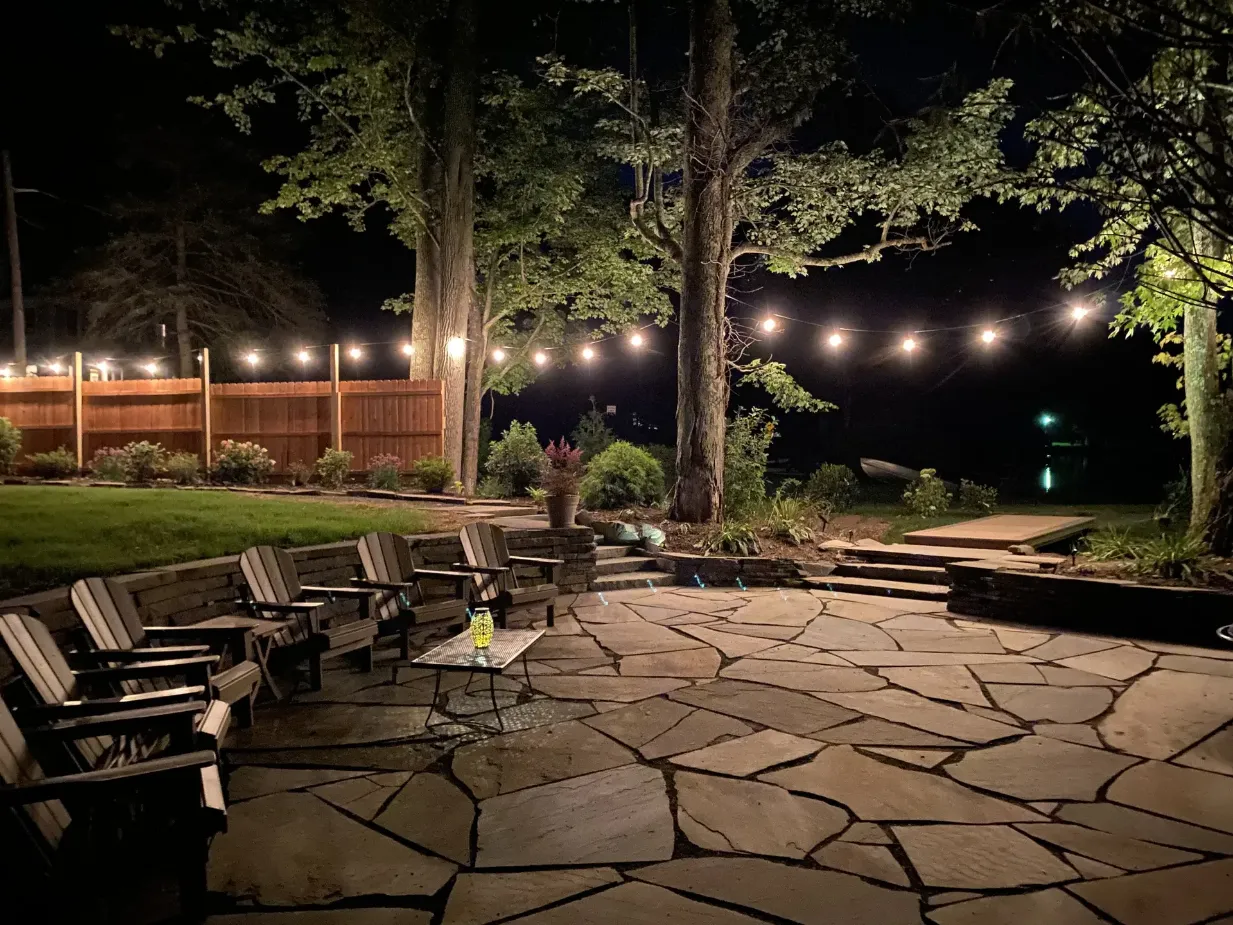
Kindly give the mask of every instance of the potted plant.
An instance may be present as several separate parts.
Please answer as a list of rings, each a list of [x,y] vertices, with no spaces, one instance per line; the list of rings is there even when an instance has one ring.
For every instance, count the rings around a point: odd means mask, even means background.
[[[546,460],[541,486],[547,493],[546,503],[550,528],[573,527],[579,503],[579,484],[582,473],[582,450],[571,448],[562,436],[558,444],[551,441],[545,450]]]

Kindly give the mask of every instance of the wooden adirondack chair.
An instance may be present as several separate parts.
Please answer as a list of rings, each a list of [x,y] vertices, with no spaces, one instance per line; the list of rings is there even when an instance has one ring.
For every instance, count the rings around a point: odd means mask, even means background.
[[[131,663],[122,666],[74,671],[59,649],[47,627],[36,617],[18,614],[0,614],[0,636],[21,673],[29,704],[16,710],[20,724],[36,726],[49,722],[116,713],[125,710],[203,701],[204,709],[193,716],[193,737],[188,743],[194,748],[218,751],[230,724],[231,710],[223,700],[209,699],[209,688],[203,685],[185,685],[138,693],[122,693],[121,681],[156,679],[167,680],[192,669],[194,660],[167,660]],[[130,736],[101,736],[77,739],[74,743],[75,770],[96,770],[141,760],[167,746],[166,734]],[[102,696],[84,698],[84,691],[99,692]]]
[[[274,645],[281,646],[303,645],[307,647],[310,670],[310,687],[316,692],[322,684],[322,661],[354,652],[360,653],[362,671],[372,671],[372,647],[379,628],[371,616],[373,591],[360,588],[309,586],[300,584],[294,559],[287,551],[269,546],[257,546],[247,550],[240,556],[240,564],[247,583],[247,599],[242,602],[253,618],[284,622],[287,631],[274,638]],[[361,600],[361,620],[330,626],[330,618],[320,615],[320,608],[338,596]]]
[[[73,608],[90,636],[94,650],[80,655],[102,665],[127,664],[142,661],[200,657],[216,659],[207,682],[191,678],[189,683],[207,683],[213,695],[231,706],[241,726],[252,725],[253,704],[261,678],[260,667],[251,659],[252,643],[249,631],[234,628],[142,626],[132,594],[122,585],[112,579],[95,577],[77,581],[71,586],[70,597]],[[137,693],[161,690],[176,684],[157,674],[123,681],[126,692]],[[216,670],[217,658],[228,649],[231,655],[232,666],[220,671]],[[183,641],[204,640],[206,645],[149,645],[155,641]]]
[[[175,843],[158,846],[160,856],[175,860],[180,873],[182,905],[195,907],[205,895],[205,869],[211,837],[226,828],[226,806],[215,752],[209,750],[191,751],[112,768],[47,777],[7,704],[0,700],[0,811],[5,817],[4,833],[16,835],[16,841],[5,838],[5,859],[0,879],[8,878],[4,903],[14,922],[97,921],[94,889],[115,886],[116,877],[107,877],[105,871],[118,871],[133,861],[97,845],[89,832],[73,831],[75,817],[83,817],[82,825],[98,824],[100,816],[128,821],[137,815],[158,826],[159,833],[175,833]],[[166,706],[50,723],[31,733],[86,738],[115,730],[138,728]],[[9,889],[28,889],[32,894],[27,907],[39,910],[40,917],[20,915]],[[51,885],[36,875],[52,873]],[[201,703],[189,705],[200,711]]]
[[[556,569],[564,564],[564,560],[510,555],[503,530],[486,521],[467,524],[459,534],[467,563],[456,563],[453,568],[473,574],[472,600],[476,605],[487,606],[496,611],[500,628],[505,628],[508,612],[526,609],[547,602],[547,626],[554,626],[555,600],[558,593]],[[544,582],[533,585],[520,585],[514,568],[521,565],[534,566],[541,570]]]
[[[469,572],[417,568],[411,555],[410,546],[405,537],[390,533],[369,533],[356,543],[364,576],[352,579],[353,584],[376,591],[374,611],[380,635],[398,635],[400,640],[400,659],[409,659],[409,631],[413,627],[430,623],[455,620],[461,622],[465,619],[468,603],[468,588],[473,575]],[[428,602],[421,583],[425,579],[453,580],[455,587],[454,598]]]

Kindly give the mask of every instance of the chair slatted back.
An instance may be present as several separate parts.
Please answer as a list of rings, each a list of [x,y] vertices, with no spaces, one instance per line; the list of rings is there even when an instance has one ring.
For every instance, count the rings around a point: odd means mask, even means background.
[[[125,587],[112,579],[95,577],[77,581],[70,588],[70,598],[74,610],[86,629],[94,646],[99,649],[132,649],[148,646],[148,641],[132,595]],[[120,683],[126,693],[139,693],[165,689],[177,686],[173,681],[163,678],[130,679]]]
[[[415,565],[408,542],[405,537],[391,533],[370,533],[359,539],[357,546],[365,578],[372,581],[397,583],[410,581],[415,573]],[[400,593],[410,607],[424,602],[423,592],[415,584],[401,592],[391,591],[381,591],[374,595],[375,601],[374,614],[378,620],[387,620],[398,616],[400,611]]]
[[[503,531],[488,522],[475,522],[465,526],[459,534],[466,560],[470,565],[496,568],[509,566],[509,554]],[[475,600],[482,601],[493,600],[508,590],[518,586],[513,571],[494,574],[474,573]]]
[[[267,545],[252,547],[240,555],[240,565],[252,599],[274,603],[292,603],[299,600],[302,590],[293,556],[285,550]],[[258,610],[255,615],[260,618],[286,623],[286,630],[274,638],[275,644],[286,645],[301,641],[307,638],[311,632],[311,621],[307,614],[290,615],[281,613]]]
[[[6,705],[0,700],[0,784],[15,785],[41,779],[46,776],[31,752],[24,736]],[[49,861],[71,820],[68,811],[58,799],[45,802],[31,804],[13,809],[22,828],[28,831]]]
[[[38,702],[47,705],[55,705],[80,698],[77,682],[67,661],[56,644],[47,626],[35,617],[17,614],[2,614],[0,618],[0,636]],[[77,740],[73,743],[85,766],[83,770],[96,769],[113,748],[114,741],[111,737],[92,737]]]

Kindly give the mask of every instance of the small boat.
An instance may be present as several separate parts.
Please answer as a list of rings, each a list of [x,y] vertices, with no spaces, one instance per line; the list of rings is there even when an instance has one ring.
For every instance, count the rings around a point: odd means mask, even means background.
[[[920,471],[885,461],[869,458],[860,458],[860,465],[865,475],[874,480],[881,481],[887,481],[898,480],[912,482],[919,478]],[[945,487],[950,491],[954,491],[958,488],[955,483],[943,480]]]

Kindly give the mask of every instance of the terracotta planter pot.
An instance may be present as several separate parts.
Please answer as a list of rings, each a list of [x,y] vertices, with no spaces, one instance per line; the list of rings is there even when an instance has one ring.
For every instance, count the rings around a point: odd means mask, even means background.
[[[549,495],[546,500],[546,504],[550,528],[560,528],[573,526],[579,503],[579,494],[570,494],[568,495]]]

